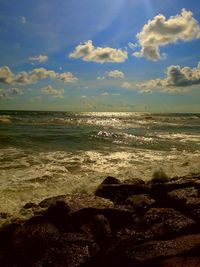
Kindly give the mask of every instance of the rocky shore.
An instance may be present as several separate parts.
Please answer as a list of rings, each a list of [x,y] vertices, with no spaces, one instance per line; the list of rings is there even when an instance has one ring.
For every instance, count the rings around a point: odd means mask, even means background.
[[[31,218],[26,220],[16,219],[8,224],[2,226],[0,230],[0,266],[5,267],[112,267],[120,266],[127,267],[196,267],[200,266],[200,174],[193,174],[183,177],[177,177],[170,179],[165,179],[165,177],[155,178],[146,183],[142,180],[138,179],[129,180],[122,182],[113,177],[107,177],[97,189],[94,196],[82,195],[73,196],[65,195],[48,198],[39,203],[28,203],[23,207],[22,212],[30,212]],[[0,213],[1,217],[7,214]]]

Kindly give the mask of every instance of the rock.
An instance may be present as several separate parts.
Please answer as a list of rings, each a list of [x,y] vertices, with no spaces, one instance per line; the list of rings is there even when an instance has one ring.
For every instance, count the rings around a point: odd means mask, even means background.
[[[162,197],[169,192],[175,190],[183,189],[187,189],[191,188],[200,189],[200,174],[193,177],[194,176],[187,176],[179,178],[172,178],[169,182],[161,183],[150,183],[151,187],[151,193],[155,198],[159,198],[159,200],[162,200]]]
[[[120,180],[119,180],[116,178],[109,176],[101,183],[101,185],[106,184],[120,184],[121,183]]]
[[[139,185],[140,184],[141,186],[141,184],[145,185],[145,183],[142,179],[136,178],[129,178],[131,179],[127,179],[123,181],[123,184],[134,184],[134,185],[138,184]]]
[[[80,228],[90,236],[94,236],[94,238],[99,246],[102,247],[104,247],[109,238],[111,233],[111,229],[109,221],[105,216],[100,214],[93,217],[90,223],[86,223]]]
[[[17,225],[10,235],[10,241],[5,252],[3,258],[1,263],[0,261],[0,266],[32,266],[31,263],[38,259],[42,257],[44,251],[54,242],[58,239],[60,235],[57,229],[52,225],[48,223],[32,225]],[[12,255],[12,257],[9,256]]]
[[[97,208],[101,209],[106,208],[113,208],[114,206],[113,202],[109,201],[111,200],[104,199],[100,197],[88,195],[76,195],[74,196],[73,196],[69,199],[68,199],[67,203],[70,208],[71,212],[75,212],[81,209],[86,208]]]
[[[141,184],[136,182],[136,184],[115,184],[111,185],[103,184],[98,187],[95,193],[95,195],[101,197],[109,199],[117,203],[123,203],[129,196],[137,194],[145,194],[149,192],[149,188],[144,184],[143,183]]]
[[[133,209],[136,212],[142,214],[155,203],[155,200],[150,197],[151,196],[146,194],[142,194],[140,195],[133,195],[127,198],[129,199],[126,200],[126,204],[130,205]]]
[[[158,266],[157,263],[163,258],[175,256],[180,255],[184,253],[195,253],[198,248],[198,252],[199,254],[200,238],[200,234],[197,235],[193,235],[181,236],[175,239],[169,240],[160,241],[158,240],[154,241],[150,241],[137,246],[133,245],[133,246],[129,245],[129,246],[126,250],[126,254],[127,256],[131,261],[134,267],[140,264],[146,266]]]
[[[187,204],[187,201],[191,198],[198,198],[199,196],[199,190],[194,187],[192,187],[188,188],[178,189],[168,192],[167,195],[173,202],[178,202],[183,204]]]
[[[171,208],[152,208],[148,211],[147,211],[142,220],[143,224],[147,226],[152,226],[151,230],[152,230],[155,236],[165,236],[169,237],[171,235],[176,235],[182,233],[186,233],[192,230],[190,229],[196,230],[197,225],[195,221],[193,219],[189,218],[177,211]]]
[[[43,208],[47,208],[52,205],[55,204],[56,204],[57,201],[66,201],[66,199],[67,195],[58,195],[60,196],[56,196],[44,199],[44,200],[39,203],[39,206]]]
[[[48,221],[54,225],[57,226],[55,227],[61,231],[66,231],[70,229],[69,217],[70,209],[68,205],[63,201],[56,201],[56,203],[52,204],[48,209],[45,216],[47,220]]]
[[[38,205],[34,203],[30,202],[28,203],[27,203],[22,207],[25,209],[33,209],[38,208]]]
[[[10,243],[12,239],[12,237],[15,231],[20,225],[19,223],[13,223],[9,224],[5,226],[3,226],[0,230],[0,248],[4,248],[5,249]]]
[[[113,203],[110,201],[106,199],[103,199],[97,196],[91,195],[73,195],[69,194],[67,195],[60,195],[58,196],[45,199],[39,203],[39,206],[44,209],[46,209],[50,206],[54,204],[56,204],[57,201],[64,201],[69,207],[72,212],[78,211],[79,209],[84,208],[91,207],[96,208],[100,208],[113,207]]]
[[[112,231],[115,231],[130,224],[133,224],[135,220],[135,214],[132,212],[125,210],[123,210],[112,208],[99,209],[93,208],[85,208],[71,214],[71,225],[72,225],[78,230],[83,225],[92,221],[94,216],[101,215],[105,216],[108,220],[110,224]]]
[[[177,209],[183,210],[184,212],[189,214],[196,219],[200,220],[200,199],[199,190],[194,187],[189,187],[191,188],[178,189],[167,193],[167,195],[169,199]]]
[[[4,212],[0,212],[0,219],[7,219],[10,215],[8,213]]]
[[[62,267],[64,266],[69,267],[76,267],[80,266],[95,253],[98,251],[98,247],[95,242],[84,235],[76,234],[66,234],[60,235],[59,231],[52,225],[48,223],[42,223],[44,224],[27,225],[21,226],[16,229],[13,236],[11,245],[0,259],[0,266],[27,266],[34,267],[38,266],[43,267],[51,266]]]
[[[172,257],[172,258],[161,261],[159,266],[162,267],[200,267],[200,258],[198,257],[193,257],[189,256],[187,257],[181,256],[183,257]]]

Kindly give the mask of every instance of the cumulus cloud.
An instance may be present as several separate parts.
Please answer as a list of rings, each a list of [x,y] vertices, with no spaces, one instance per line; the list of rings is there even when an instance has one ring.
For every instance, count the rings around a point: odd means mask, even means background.
[[[42,93],[51,95],[55,98],[63,98],[64,89],[58,89],[54,88],[50,85],[47,86],[42,88],[41,91]]]
[[[146,81],[147,82],[137,84],[138,87],[143,90],[149,90],[157,88],[161,88],[163,91],[170,92],[186,91],[186,89],[186,88],[197,85],[200,85],[200,62],[199,62],[196,68],[184,67],[182,68],[178,65],[173,65],[168,67],[166,73],[166,78],[162,79],[157,79]]]
[[[23,91],[21,89],[17,88],[13,87],[15,88],[4,89],[0,89],[0,99],[12,99],[23,94]]]
[[[105,77],[116,78],[121,78],[123,79],[125,75],[124,74],[122,71],[118,70],[114,70],[112,71],[106,72],[104,76],[99,76],[98,75],[97,80],[103,80],[107,78]]]
[[[94,47],[92,41],[93,40],[88,40],[88,41],[79,45],[75,47],[75,50],[71,53],[69,55],[70,58],[80,58],[84,60],[85,61],[90,61],[98,63],[104,63],[108,62],[113,63],[120,63],[125,61],[128,57],[127,51],[119,49],[117,49],[109,47]]]
[[[193,13],[184,9],[183,8],[180,15],[172,16],[167,20],[165,16],[161,14],[157,15],[153,19],[148,21],[148,23],[144,25],[142,31],[137,34],[138,43],[141,48],[140,52],[134,52],[132,56],[139,57],[144,57],[149,60],[156,61],[162,59],[160,52],[160,47],[179,41],[184,41],[184,42],[200,38],[200,26],[193,16]]]
[[[40,53],[40,55],[32,57],[29,57],[29,60],[33,62],[42,63],[46,62],[48,60],[48,56],[46,55],[41,55]]]
[[[133,84],[132,84],[128,82],[123,82],[121,85],[122,88],[127,89],[132,89],[134,87]]]
[[[78,79],[77,77],[73,76],[74,75],[70,72],[64,72],[66,73],[57,74],[57,77],[62,81],[68,83],[73,83],[77,81]]]
[[[124,78],[124,73],[122,71],[116,70],[114,70],[107,73],[108,78],[109,77],[116,78]]]
[[[56,80],[61,81],[67,83],[74,83],[79,79],[70,72],[68,72],[58,73],[52,70],[48,70],[44,68],[36,68],[30,71],[31,72],[26,72],[24,71],[17,74],[12,73],[8,66],[2,66],[4,67],[0,67],[0,83],[8,84],[12,85],[19,84],[24,84],[22,85],[28,84],[32,84],[40,80],[46,79],[48,78],[52,80]]]

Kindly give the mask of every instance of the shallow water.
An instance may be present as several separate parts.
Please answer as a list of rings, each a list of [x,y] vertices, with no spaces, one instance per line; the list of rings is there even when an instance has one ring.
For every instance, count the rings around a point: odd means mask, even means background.
[[[100,182],[108,175],[116,176],[122,180],[129,178],[141,178],[145,180],[151,179],[153,172],[161,167],[170,176],[185,175],[191,172],[195,173],[200,171],[200,114],[158,114],[136,113],[88,113],[54,112],[0,111],[0,118],[0,206],[2,211],[13,213],[28,201],[39,201],[46,197],[59,194],[72,193],[91,193]]]

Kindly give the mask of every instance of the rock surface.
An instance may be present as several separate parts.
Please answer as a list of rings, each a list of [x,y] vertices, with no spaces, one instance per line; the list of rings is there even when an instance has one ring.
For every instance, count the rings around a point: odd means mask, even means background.
[[[200,174],[184,176],[170,179],[155,179],[151,182],[146,183],[139,179],[130,179],[123,182],[111,176],[106,178],[97,189],[94,196],[82,195],[64,195],[47,198],[39,203],[27,203],[20,211],[25,214],[28,210],[32,217],[26,220],[17,219],[3,225],[0,229],[0,267],[21,267],[25,266],[36,267],[120,267],[127,267],[200,267]],[[5,221],[7,216],[1,214]]]

